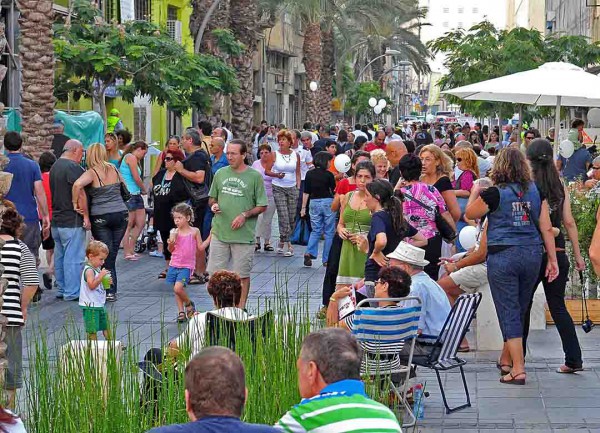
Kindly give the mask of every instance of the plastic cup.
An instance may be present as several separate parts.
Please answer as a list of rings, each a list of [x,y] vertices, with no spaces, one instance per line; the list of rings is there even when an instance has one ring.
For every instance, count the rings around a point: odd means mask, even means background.
[[[111,285],[111,274],[109,273],[103,277],[101,281],[104,289],[109,289]]]

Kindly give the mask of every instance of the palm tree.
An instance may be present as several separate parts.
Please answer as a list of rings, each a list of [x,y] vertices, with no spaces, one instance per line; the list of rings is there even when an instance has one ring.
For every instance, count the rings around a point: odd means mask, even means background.
[[[238,138],[249,142],[251,137],[251,127],[253,119],[254,87],[253,72],[253,58],[257,48],[257,40],[260,28],[257,0],[231,0],[230,6],[231,24],[231,28],[236,39],[244,45],[243,53],[236,57],[232,57],[232,63],[236,70],[239,83],[239,91],[231,96],[232,133]]]
[[[335,68],[335,56],[334,29],[332,23],[328,22],[323,24],[321,30],[322,54],[322,59],[319,94],[319,111],[318,120],[322,123],[327,123],[331,122],[331,106],[333,91],[333,79]]]
[[[54,116],[53,112],[55,101],[53,93],[54,69],[54,54],[52,41],[53,9],[53,0],[17,0],[17,6],[20,12],[20,53],[22,72],[21,111],[23,135],[25,142],[25,150],[36,156],[51,148],[52,136],[51,132]]]

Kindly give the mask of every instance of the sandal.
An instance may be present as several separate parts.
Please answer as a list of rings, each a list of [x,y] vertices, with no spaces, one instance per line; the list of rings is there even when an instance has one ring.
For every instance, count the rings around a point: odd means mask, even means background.
[[[261,247],[261,246],[260,242],[256,242],[255,247],[255,252],[258,251],[260,251]]]
[[[158,275],[158,279],[166,279],[167,273],[166,269],[165,271],[163,271]]]
[[[190,300],[190,302],[184,305],[184,306],[186,310],[185,314],[187,315],[187,318],[192,318],[196,311],[194,302]]]
[[[185,312],[184,311],[180,311],[178,314],[177,318],[177,322],[180,323],[188,322],[187,321],[187,317]]]
[[[580,372],[584,370],[583,367],[572,368],[565,365],[561,365],[556,371],[557,373],[564,374],[573,374],[577,372]]]
[[[518,379],[517,378],[517,377],[522,376],[526,376],[526,374],[524,371],[513,375],[512,371],[507,374],[511,377],[508,380],[503,377],[500,378],[500,383],[515,385],[525,385],[526,378]]]
[[[497,361],[496,364],[496,368],[500,370],[501,375],[506,375],[510,373],[512,366],[513,365],[505,364],[501,364],[501,363]],[[507,367],[507,369],[503,368],[506,367]]]
[[[289,244],[288,248],[286,252],[285,250],[284,257],[292,257],[294,256],[294,252],[293,248],[290,243],[290,246]]]
[[[190,277],[190,279],[187,284],[194,285],[198,284],[202,285],[206,283],[207,281],[207,279],[202,274],[201,276],[195,273]]]
[[[284,243],[282,242],[281,241],[278,245],[276,253],[279,254],[284,254]]]
[[[125,255],[124,259],[131,261],[138,261],[140,257],[135,254],[131,254],[133,255]]]
[[[263,248],[264,250],[265,251],[270,252],[274,251],[274,249],[271,245],[270,243],[265,243]]]

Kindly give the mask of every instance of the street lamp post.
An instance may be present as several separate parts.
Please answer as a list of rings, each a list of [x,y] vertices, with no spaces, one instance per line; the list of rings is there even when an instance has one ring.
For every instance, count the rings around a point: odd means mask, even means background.
[[[399,51],[390,49],[387,49],[384,54],[378,56],[373,59],[367,63],[359,73],[356,78],[357,83],[358,82],[363,74],[372,63],[381,58],[387,56],[401,55],[404,54]]]

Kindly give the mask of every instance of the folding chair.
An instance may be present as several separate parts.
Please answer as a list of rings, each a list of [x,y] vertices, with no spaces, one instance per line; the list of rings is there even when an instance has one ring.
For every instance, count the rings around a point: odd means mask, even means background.
[[[417,297],[408,297],[404,298],[371,298],[365,299],[358,303],[354,316],[352,331],[363,351],[363,359],[361,365],[361,374],[377,375],[381,374],[393,392],[406,410],[411,420],[409,423],[402,422],[402,427],[409,427],[415,425],[416,419],[411,407],[406,398],[410,373],[410,369],[421,312],[421,300]],[[378,308],[370,307],[370,302],[382,302],[380,301],[403,302],[403,306],[395,306],[384,308]],[[408,363],[405,367],[400,362],[400,354],[405,344],[410,344]],[[402,374],[406,374],[401,391],[392,381],[392,374]],[[404,301],[410,301],[409,305]]]
[[[274,319],[273,311],[268,311],[262,315],[246,320],[235,320],[229,319],[207,312],[206,317],[206,324],[207,346],[221,345],[229,348],[235,352],[237,336],[243,334],[248,335],[252,345],[256,345],[256,336],[258,331],[265,339]]]
[[[415,356],[413,359],[413,364],[435,370],[447,415],[448,414],[471,406],[470,397],[463,367],[467,362],[456,355],[461,342],[465,336],[476,311],[481,301],[482,297],[481,293],[475,293],[473,294],[463,294],[458,297],[448,316],[440,334],[434,344],[434,348],[430,354],[421,356]],[[440,374],[440,371],[446,371],[459,367],[466,397],[466,404],[450,408],[447,401]]]

